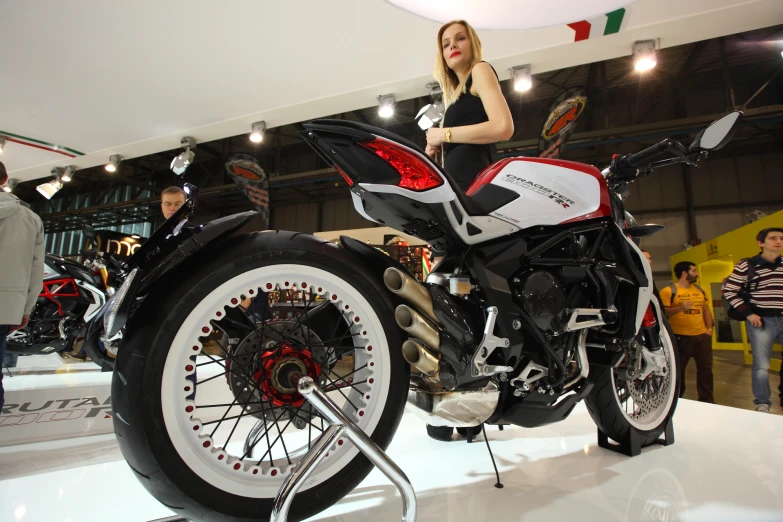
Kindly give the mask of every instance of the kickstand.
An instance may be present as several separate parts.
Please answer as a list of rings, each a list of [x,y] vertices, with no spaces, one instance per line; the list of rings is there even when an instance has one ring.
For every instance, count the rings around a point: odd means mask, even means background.
[[[381,471],[391,480],[401,493],[403,508],[402,522],[415,522],[417,505],[414,489],[404,473],[369,436],[344,414],[342,410],[317,387],[310,377],[301,377],[297,384],[298,391],[328,422],[329,426],[295,468],[283,484],[276,497],[269,522],[286,522],[289,510],[296,494],[316,467],[327,455],[330,447],[336,443],[340,437],[346,437]]]
[[[481,428],[491,459],[496,475],[497,481],[494,487],[501,489],[505,486],[500,482],[499,473],[495,461],[494,457],[491,450],[484,426],[484,424],[481,424]]]

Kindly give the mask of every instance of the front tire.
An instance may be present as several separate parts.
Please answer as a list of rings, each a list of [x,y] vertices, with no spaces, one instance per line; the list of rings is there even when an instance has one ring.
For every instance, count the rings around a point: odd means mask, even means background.
[[[132,317],[116,363],[112,391],[115,429],[123,454],[141,482],[159,501],[190,520],[268,520],[277,491],[325,425],[302,398],[285,387],[283,376],[291,364],[315,375],[323,390],[383,449],[389,444],[401,417],[407,394],[409,374],[400,352],[401,334],[393,319],[393,304],[378,282],[344,250],[306,235],[281,232],[268,232],[230,240],[203,253],[193,260],[170,288],[162,288],[147,297],[142,309]],[[301,520],[322,511],[352,490],[371,471],[371,463],[347,441],[339,440],[294,500],[288,520]],[[256,290],[263,288],[267,295],[292,296],[290,313],[286,306],[278,315],[292,315],[293,319],[268,320],[255,316],[245,335],[237,324],[238,305]],[[315,301],[337,312],[334,331],[309,329],[307,312],[313,313]],[[201,356],[204,345],[235,336],[231,346],[218,345],[224,357]],[[336,340],[343,328],[349,333]]]
[[[666,375],[653,375],[642,381],[628,379],[622,366],[615,368],[591,365],[591,374],[594,374],[595,384],[593,389],[585,400],[588,411],[599,429],[612,439],[619,442],[626,440],[631,430],[637,431],[642,446],[651,444],[660,437],[676,409],[679,393],[679,352],[667,319],[657,304],[657,298],[653,297],[660,332],[661,348],[667,360]],[[657,389],[658,393],[648,393]]]

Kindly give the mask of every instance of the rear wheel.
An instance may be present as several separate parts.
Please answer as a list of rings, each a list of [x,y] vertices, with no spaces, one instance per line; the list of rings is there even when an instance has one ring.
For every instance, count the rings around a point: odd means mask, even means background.
[[[307,241],[293,235],[289,250],[266,250],[264,242],[250,237],[243,246],[219,254],[230,262],[212,262],[190,274],[180,296],[162,301],[139,313],[151,321],[142,326],[147,335],[130,331],[120,351],[113,388],[116,415],[115,426],[123,452],[141,481],[156,498],[190,520],[268,520],[274,499],[282,484],[328,425],[295,390],[290,375],[308,375],[353,421],[383,447],[389,443],[399,421],[407,392],[408,376],[401,356],[399,331],[393,321],[393,308],[383,292],[344,251],[316,243],[316,252],[296,249]],[[353,489],[370,471],[371,465],[348,440],[339,440],[308,480],[293,503],[289,520],[301,520],[325,509]],[[125,364],[131,352],[134,359],[146,353],[141,364]]]
[[[650,444],[660,437],[668,421],[674,413],[678,401],[679,379],[679,357],[677,348],[666,318],[660,311],[660,307],[654,307],[659,324],[658,328],[661,346],[660,350],[650,351],[647,346],[642,346],[642,357],[648,370],[631,376],[628,371],[628,356],[618,367],[592,366],[591,373],[595,371],[595,386],[585,400],[589,413],[599,428],[615,441],[624,441],[628,436],[630,430],[634,430],[639,434],[642,445]]]

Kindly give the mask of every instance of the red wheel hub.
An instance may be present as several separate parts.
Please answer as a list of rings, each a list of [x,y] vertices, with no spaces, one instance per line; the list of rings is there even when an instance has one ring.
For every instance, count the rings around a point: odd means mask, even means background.
[[[316,381],[321,372],[320,365],[314,361],[310,350],[293,348],[289,343],[284,343],[281,348],[267,351],[262,355],[261,366],[253,375],[255,381],[260,385],[260,389],[267,398],[271,399],[274,407],[290,406],[299,407],[304,403],[304,399],[292,384],[290,377],[294,374],[306,375]]]

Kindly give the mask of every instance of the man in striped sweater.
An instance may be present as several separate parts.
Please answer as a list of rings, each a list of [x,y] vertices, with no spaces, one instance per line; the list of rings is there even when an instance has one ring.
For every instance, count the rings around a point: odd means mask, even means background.
[[[773,345],[776,339],[783,342],[783,268],[781,254],[783,246],[783,228],[768,228],[759,232],[756,239],[762,251],[755,257],[739,262],[724,283],[723,294],[727,302],[747,318],[746,324],[753,355],[752,378],[752,389],[757,411],[768,413],[771,405],[768,373]],[[747,275],[750,262],[754,266],[754,272],[749,285]],[[779,387],[781,402],[783,406],[783,379]],[[749,289],[749,299],[742,296]]]

